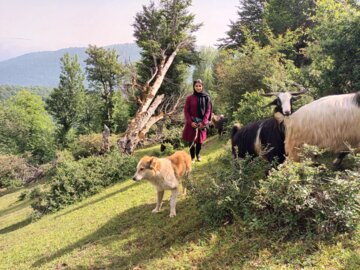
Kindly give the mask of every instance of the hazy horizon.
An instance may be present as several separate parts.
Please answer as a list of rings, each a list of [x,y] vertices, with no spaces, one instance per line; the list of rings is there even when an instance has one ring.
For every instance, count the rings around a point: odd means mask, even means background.
[[[51,51],[72,47],[86,47],[90,44],[100,46],[107,46],[116,44],[135,43],[133,35],[133,24],[136,13],[142,11],[142,6],[150,4],[150,0],[136,0],[132,1],[118,0],[55,0],[51,1],[43,0],[0,0],[0,61],[2,61],[32,52]],[[193,0],[190,10],[195,16],[195,23],[204,23],[200,30],[195,33],[198,46],[214,46],[218,39],[225,37],[225,32],[229,30],[230,20],[236,20],[239,0],[228,0],[224,1],[210,0]]]

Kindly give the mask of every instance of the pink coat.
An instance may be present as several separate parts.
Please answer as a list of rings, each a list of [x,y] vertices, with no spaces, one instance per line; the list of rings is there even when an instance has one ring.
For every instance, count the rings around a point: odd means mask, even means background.
[[[191,95],[186,98],[184,109],[185,123],[185,127],[183,132],[183,136],[182,136],[184,140],[192,143],[196,134],[196,130],[190,125],[193,121],[191,117],[198,117],[198,100],[197,96],[193,95]],[[196,142],[201,143],[203,143],[206,139],[207,133],[206,129],[202,129],[204,130],[199,130],[198,135]],[[208,104],[207,109],[204,116],[202,121],[203,125],[207,125],[211,112],[211,104]]]

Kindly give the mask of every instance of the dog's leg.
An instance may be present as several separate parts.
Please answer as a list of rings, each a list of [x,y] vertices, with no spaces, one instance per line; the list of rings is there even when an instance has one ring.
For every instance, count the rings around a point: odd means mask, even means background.
[[[164,190],[160,191],[158,191],[157,194],[157,203],[155,209],[152,210],[153,213],[158,213],[160,210],[162,203],[163,196],[164,194]]]
[[[172,193],[170,197],[170,217],[175,217],[176,215],[176,199],[178,192],[178,187],[173,189],[172,188]]]
[[[182,183],[183,189],[182,195],[185,196],[186,196],[187,190],[186,183],[182,182],[184,183]]]
[[[187,192],[187,186],[190,182],[190,172],[186,172],[184,178],[182,182],[182,186],[183,190],[182,195],[185,196]]]

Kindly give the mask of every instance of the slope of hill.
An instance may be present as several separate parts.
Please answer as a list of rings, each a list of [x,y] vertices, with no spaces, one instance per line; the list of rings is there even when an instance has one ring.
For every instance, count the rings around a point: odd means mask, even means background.
[[[55,51],[48,51],[31,53],[0,62],[0,84],[27,86],[33,85],[55,87],[58,85],[60,72],[60,59],[66,52],[73,56],[76,54],[84,71],[85,65],[84,60],[88,57],[85,52],[86,48],[68,48]],[[140,50],[135,43],[129,43],[127,44],[120,44],[107,46],[107,48],[115,49],[119,56],[119,60],[123,62],[126,61],[137,61],[140,57]]]
[[[238,221],[231,225],[215,228],[206,224],[199,213],[191,196],[179,197],[177,206],[178,214],[175,218],[169,218],[169,202],[165,201],[163,210],[157,214],[151,213],[155,202],[155,190],[148,182],[135,182],[130,179],[105,189],[100,193],[68,207],[56,213],[47,215],[36,221],[31,219],[30,200],[18,201],[18,197],[25,188],[12,193],[0,194],[0,269],[215,269],[355,269],[360,269],[360,238],[359,229],[352,239],[342,235],[330,241],[304,238],[294,241],[281,240],[281,234],[260,232]],[[205,144],[202,162],[195,165],[193,175],[195,179],[206,176],[209,169],[215,169],[220,165],[215,162],[219,155],[224,152],[224,141],[220,141],[213,137]],[[155,148],[138,150],[137,155],[142,156],[159,149]],[[169,199],[169,191],[164,195]]]

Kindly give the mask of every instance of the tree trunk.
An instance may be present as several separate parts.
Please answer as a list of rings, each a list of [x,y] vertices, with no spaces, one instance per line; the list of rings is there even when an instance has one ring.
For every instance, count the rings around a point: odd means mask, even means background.
[[[156,68],[156,72],[153,76],[145,85],[142,89],[143,93],[146,93],[144,98],[141,102],[141,105],[137,112],[135,116],[130,123],[123,137],[118,140],[118,146],[120,151],[125,153],[132,154],[138,144],[144,137],[147,132],[151,126],[159,120],[164,117],[163,112],[153,118],[152,117],[155,111],[160,104],[164,100],[164,95],[156,96],[157,93],[161,85],[168,70],[176,56],[178,51],[184,43],[182,43],[174,50],[170,56],[166,57],[163,51],[163,59]],[[158,118],[160,118],[156,121],[153,121]]]
[[[110,151],[109,136],[110,138],[110,130],[105,124],[104,126],[104,130],[102,136],[103,134],[102,144],[100,152],[101,155],[106,153]]]
[[[119,149],[128,154],[132,154],[138,144],[144,137],[140,135],[146,126],[156,109],[162,101],[165,95],[161,95],[156,97],[154,101],[149,108],[146,113],[137,113],[130,123],[126,132],[124,136],[118,140],[118,145]]]

